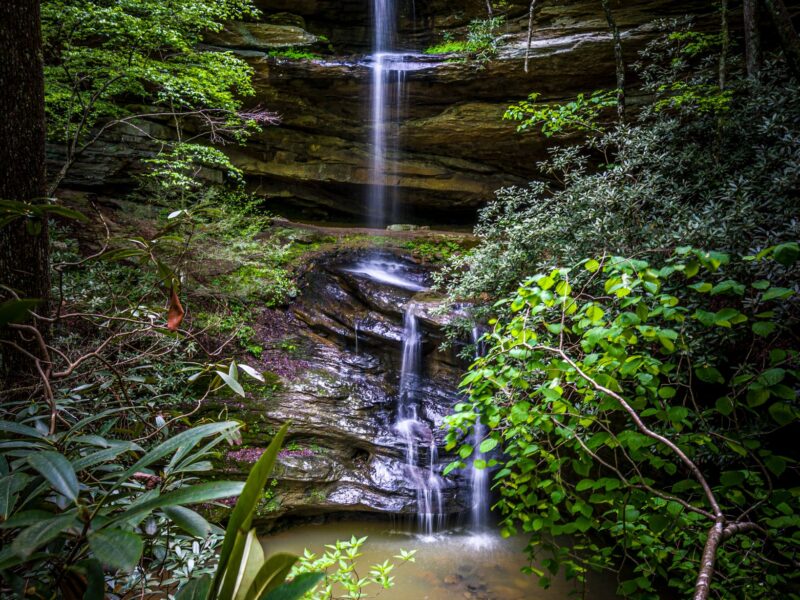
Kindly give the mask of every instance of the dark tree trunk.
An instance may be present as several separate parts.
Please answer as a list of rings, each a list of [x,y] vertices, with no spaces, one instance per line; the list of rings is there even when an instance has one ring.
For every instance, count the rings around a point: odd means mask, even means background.
[[[800,77],[800,40],[791,20],[791,16],[782,0],[764,0],[764,3],[770,16],[775,28],[788,65],[791,70],[796,77]]]
[[[612,35],[615,60],[616,80],[618,100],[618,111],[620,119],[624,119],[625,113],[625,68],[622,51],[621,36],[610,6],[610,0],[600,0]]]
[[[745,45],[747,74],[750,79],[757,80],[760,74],[761,56],[761,49],[759,9],[758,0],[744,0],[743,11]]]
[[[42,44],[40,22],[40,0],[0,0],[0,199],[20,202],[43,203],[46,191],[45,165],[45,122]],[[49,263],[49,244],[47,222],[18,219],[0,229],[0,284],[14,289],[20,297],[41,299],[40,310],[45,310],[50,291]],[[7,345],[2,352],[3,364],[8,367],[10,361]],[[0,289],[0,298],[7,298],[9,294]]]
[[[719,65],[719,87],[721,91],[725,91],[727,80],[727,63],[730,39],[729,34],[728,9],[728,0],[721,0],[721,23],[720,27],[721,43],[721,47]]]

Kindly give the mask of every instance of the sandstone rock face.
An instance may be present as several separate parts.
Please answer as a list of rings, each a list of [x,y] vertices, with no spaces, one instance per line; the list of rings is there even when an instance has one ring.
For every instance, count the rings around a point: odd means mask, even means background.
[[[539,5],[528,73],[522,69],[526,50],[527,2],[511,1],[505,8],[506,23],[499,55],[484,66],[464,57],[423,55],[420,50],[449,31],[461,38],[470,19],[486,16],[484,0],[399,0],[399,46],[408,50],[409,69],[389,79],[386,92],[390,97],[402,92],[404,99],[398,117],[387,124],[389,139],[386,175],[375,179],[371,170],[373,127],[369,112],[374,62],[369,58],[370,4],[367,0],[273,0],[261,2],[262,22],[228,24],[222,32],[207,36],[207,44],[239,53],[253,66],[257,93],[251,103],[278,112],[283,120],[280,126],[269,127],[242,147],[226,146],[235,163],[246,172],[250,190],[265,197],[273,211],[296,218],[363,221],[369,192],[375,185],[388,187],[401,206],[396,217],[404,222],[448,224],[474,221],[475,210],[493,198],[496,188],[523,184],[540,176],[535,164],[546,157],[553,140],[535,134],[517,135],[513,122],[501,120],[507,106],[536,90],[544,101],[559,101],[583,92],[614,86],[613,51],[603,11],[598,0],[542,0]],[[621,31],[626,62],[633,62],[639,50],[657,33],[653,20],[695,13],[700,28],[713,25],[713,6],[699,1],[643,0],[639,2],[611,2]],[[120,186],[139,168],[132,164],[155,149],[146,139],[134,139],[121,153],[120,134],[111,132],[76,166],[66,183],[85,187]],[[320,59],[282,59],[275,49],[297,49],[320,53]],[[631,73],[630,99],[635,100],[635,79]]]
[[[265,527],[278,517],[305,517],[335,512],[354,512],[414,516],[417,506],[414,469],[405,463],[405,446],[394,428],[402,345],[402,313],[409,302],[421,303],[424,365],[420,413],[428,431],[442,444],[441,422],[457,399],[455,387],[464,365],[453,356],[439,351],[442,318],[426,316],[425,307],[437,302],[430,295],[377,282],[367,277],[356,268],[363,256],[355,252],[324,257],[305,275],[303,291],[280,329],[285,337],[279,356],[265,356],[263,368],[276,369],[276,360],[286,359],[287,340],[291,340],[292,366],[284,371],[280,389],[261,396],[257,391],[245,402],[226,406],[248,425],[243,439],[249,448],[229,453],[227,470],[244,474],[279,424],[291,419],[290,437],[285,441],[275,473],[274,495],[259,513]],[[443,492],[444,508],[448,515],[461,514],[469,502],[468,486],[460,473],[447,478]],[[424,271],[406,259],[386,254],[385,259],[400,265],[406,275],[424,284],[427,277]],[[440,470],[452,457],[440,456]],[[210,411],[220,410],[221,406],[210,406]]]
[[[492,198],[498,187],[524,184],[538,175],[535,164],[545,158],[552,141],[542,136],[516,134],[514,123],[501,120],[506,106],[536,90],[544,101],[559,101],[579,92],[614,87],[614,66],[611,42],[600,3],[590,0],[540,3],[528,74],[522,68],[526,49],[527,3],[512,3],[507,10],[508,20],[499,57],[485,65],[446,56],[427,56],[413,52],[448,29],[461,33],[471,18],[485,15],[485,2],[419,2],[401,5],[400,44],[410,49],[407,59],[415,65],[404,73],[402,93],[407,97],[396,127],[388,132],[394,141],[387,156],[387,176],[375,180],[370,170],[372,129],[369,114],[372,67],[369,57],[359,54],[313,60],[286,60],[270,58],[253,50],[245,54],[255,70],[258,102],[282,114],[282,126],[268,129],[245,146],[230,151],[235,163],[249,175],[252,189],[268,198],[276,211],[300,210],[315,218],[360,217],[371,185],[390,187],[401,203],[401,215],[406,222],[453,222],[474,218],[474,210]],[[619,3],[614,12],[622,31],[624,48],[628,62],[656,32],[652,20],[702,11],[702,3],[649,0],[635,3]],[[332,3],[322,1],[273,8],[298,13],[315,33],[326,32],[334,48],[363,52],[351,33],[339,35],[324,25],[334,19]],[[368,3],[335,3],[348,23],[369,24]],[[398,80],[390,81],[387,96],[398,94]],[[220,45],[242,49],[238,42],[222,40]],[[416,26],[408,22],[416,14]]]

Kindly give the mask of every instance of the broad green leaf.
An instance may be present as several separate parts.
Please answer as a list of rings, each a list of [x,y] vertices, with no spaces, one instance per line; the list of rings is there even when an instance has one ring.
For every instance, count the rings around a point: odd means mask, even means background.
[[[88,533],[88,539],[89,545],[96,559],[106,565],[129,572],[136,566],[142,554],[144,545],[142,539],[137,535],[131,532],[113,528],[105,528]]]
[[[6,521],[9,517],[15,507],[19,492],[23,489],[30,479],[27,474],[20,472],[15,472],[0,479],[0,521]]]
[[[770,287],[763,295],[761,300],[765,302],[777,299],[784,299],[789,297],[793,295],[794,291],[788,288],[776,287]]]
[[[54,451],[47,451],[43,452],[39,452],[29,455],[27,459],[30,465],[44,477],[51,485],[54,489],[73,502],[77,499],[79,492],[79,486],[77,476],[73,467],[64,455]]]
[[[230,421],[200,425],[182,432],[168,439],[149,451],[138,461],[127,469],[113,490],[135,473],[140,471],[169,454],[184,446],[193,447],[202,439],[211,435],[234,432],[239,427],[238,423]]]
[[[774,455],[770,455],[764,459],[764,463],[767,467],[773,474],[777,476],[781,476],[786,469],[787,463],[785,459],[779,456]]]
[[[252,468],[242,491],[229,519],[213,584],[212,591],[219,590],[222,598],[231,597],[235,580],[222,579],[230,563],[237,566],[242,558],[240,551],[234,554],[234,548],[237,544],[237,538],[246,535],[251,526],[252,520],[267,481],[273,467],[282,443],[288,429],[289,423],[285,423],[281,428],[266,450]]]
[[[760,321],[752,323],[752,329],[755,334],[762,337],[766,337],[770,335],[775,331],[777,327],[776,323],[769,321]]]
[[[255,530],[251,529],[244,538],[245,542],[240,563],[236,571],[229,570],[225,578],[236,576],[236,584],[232,595],[233,600],[245,600],[247,593],[259,572],[264,565],[264,553]]]
[[[479,452],[484,453],[490,452],[492,450],[498,445],[498,440],[493,438],[489,438],[482,441],[479,447]]]
[[[245,397],[245,392],[241,384],[234,378],[228,373],[219,370],[215,372],[223,381],[228,387],[241,397]]]
[[[211,526],[206,519],[196,512],[188,508],[175,505],[177,506],[166,506],[162,508],[163,513],[174,522],[179,527],[192,536],[199,538],[204,538],[211,532]]]
[[[788,242],[790,243],[785,243],[775,246],[773,253],[773,256],[775,260],[784,266],[788,267],[795,263],[800,255],[800,245],[796,242]]]
[[[237,496],[242,492],[244,486],[241,482],[223,481],[212,481],[181,488],[152,498],[144,502],[132,505],[126,510],[112,520],[111,524],[132,519],[148,514],[154,510],[172,506],[200,503]]]
[[[24,436],[44,440],[48,437],[34,428],[19,423],[8,421],[0,421],[0,432],[12,433]]]
[[[315,588],[324,577],[324,573],[305,573],[295,577],[291,582],[284,584],[268,593],[262,596],[259,600],[298,600],[302,598],[309,592]]]
[[[707,383],[725,383],[721,373],[716,368],[709,366],[695,368],[695,373],[700,380]]]
[[[298,557],[287,553],[279,553],[272,556],[263,564],[242,600],[257,600],[261,598],[284,583],[287,576],[298,559]]]
[[[33,552],[54,539],[77,523],[76,515],[72,512],[51,517],[37,522],[20,532],[12,543],[12,549],[19,556],[23,558],[29,557]]]
[[[792,408],[789,404],[782,402],[776,402],[769,407],[769,413],[778,425],[784,426],[794,421],[796,417]]]
[[[192,579],[183,586],[175,596],[175,600],[207,600],[211,591],[212,577],[208,574]]]

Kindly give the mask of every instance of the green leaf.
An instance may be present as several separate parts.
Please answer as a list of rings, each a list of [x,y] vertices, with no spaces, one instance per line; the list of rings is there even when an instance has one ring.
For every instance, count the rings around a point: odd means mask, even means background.
[[[788,267],[795,263],[800,255],[800,245],[796,242],[788,242],[790,243],[785,243],[775,246],[773,253],[773,256],[775,260],[784,266]]]
[[[709,366],[695,368],[695,373],[700,380],[707,383],[724,383],[724,379],[721,374],[716,368]]]
[[[12,433],[27,437],[30,437],[41,440],[46,440],[47,436],[32,427],[11,421],[0,421],[0,432]]]
[[[241,397],[245,397],[245,392],[241,384],[233,377],[228,373],[221,371],[214,371],[225,383],[228,387]]]
[[[769,387],[777,384],[784,380],[786,371],[781,368],[771,368],[761,373],[758,377],[758,381],[765,386]]]
[[[237,496],[242,492],[243,486],[242,482],[224,481],[212,481],[181,488],[155,497],[139,503],[130,505],[127,509],[113,519],[111,523],[129,520],[148,514],[154,510],[172,506],[199,503]]]
[[[192,579],[181,588],[175,596],[175,600],[207,600],[211,589],[212,579],[209,574],[205,574],[200,577]]]
[[[0,521],[6,521],[9,517],[15,507],[19,492],[26,486],[30,478],[27,474],[20,472],[14,472],[0,479]]]
[[[232,600],[245,600],[247,593],[265,562],[264,553],[255,530],[251,529],[244,538],[244,546],[241,560],[238,566],[231,564],[236,569],[229,568],[226,578],[235,577],[236,584],[233,591]],[[226,596],[221,596],[219,600],[225,600]]]
[[[136,566],[142,554],[144,545],[142,540],[137,534],[119,529],[106,528],[90,532],[88,536],[89,545],[96,559],[106,565],[129,572]]]
[[[588,271],[593,273],[597,271],[600,266],[600,264],[597,260],[591,259],[585,263],[585,267]]]
[[[79,486],[77,476],[72,466],[65,456],[55,451],[45,451],[31,454],[28,457],[29,464],[45,478],[51,485],[54,489],[73,502],[77,499],[79,492]]]
[[[272,556],[262,565],[242,600],[257,600],[265,596],[271,591],[283,584],[287,576],[298,559],[298,557],[291,554],[283,553],[279,553]]]
[[[181,506],[166,506],[161,509],[166,516],[187,533],[193,537],[204,538],[211,532],[211,526],[206,519],[196,512],[188,508]]]
[[[775,422],[782,426],[785,426],[795,420],[794,412],[791,406],[783,402],[776,402],[770,406],[768,410]]]
[[[772,287],[763,294],[762,299],[765,302],[777,299],[785,299],[793,295],[794,291],[788,288],[776,287]]]
[[[305,573],[295,577],[291,582],[284,584],[261,597],[259,600],[298,600],[302,598],[309,592],[315,588],[324,577],[324,573]]]
[[[479,447],[479,453],[485,453],[489,452],[495,448],[498,444],[498,440],[493,438],[489,438],[482,441]]]
[[[757,335],[763,337],[767,337],[775,331],[777,327],[776,323],[769,321],[760,321],[752,323],[752,331]]]
[[[764,463],[767,467],[773,474],[777,476],[781,476],[786,469],[787,463],[785,459],[779,456],[774,455],[770,455],[764,459]]]
[[[201,425],[182,432],[168,439],[149,451],[138,461],[126,470],[112,490],[120,485],[132,475],[180,448],[186,446],[190,448],[197,444],[200,440],[211,435],[223,433],[230,433],[239,428],[239,424],[231,421]]]
[[[254,514],[284,438],[288,429],[289,423],[285,423],[281,428],[266,450],[252,468],[242,491],[229,519],[212,588],[212,591],[219,590],[222,597],[231,598],[236,579],[232,576],[224,576],[230,564],[238,567],[242,557],[240,552],[234,552],[234,548],[237,544],[237,538],[249,531]]]
[[[727,396],[722,397],[718,398],[715,404],[717,411],[724,416],[728,416],[733,412],[734,406],[731,398]]]
[[[19,533],[12,543],[12,548],[15,554],[23,558],[28,558],[34,551],[56,538],[63,532],[75,525],[77,521],[74,513],[56,515],[48,519],[40,520]]]

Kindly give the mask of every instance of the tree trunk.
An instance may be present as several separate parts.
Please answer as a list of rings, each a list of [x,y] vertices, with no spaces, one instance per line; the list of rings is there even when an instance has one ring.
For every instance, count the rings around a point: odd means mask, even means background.
[[[721,0],[721,23],[720,27],[721,33],[721,47],[719,65],[719,87],[721,91],[725,91],[727,79],[727,63],[730,39],[729,36],[728,9],[728,0]]]
[[[758,80],[760,75],[761,55],[761,44],[759,24],[759,11],[758,0],[744,0],[743,12],[747,76],[753,80]]]
[[[0,111],[0,199],[21,202],[44,203],[46,190],[45,167],[45,126],[43,64],[40,18],[40,0],[1,0],[0,6]],[[14,289],[20,297],[41,299],[40,310],[46,310],[50,290],[48,229],[46,220],[18,219],[0,229],[0,284]],[[6,350],[0,350],[4,365],[7,369],[11,360]],[[0,289],[0,300],[10,295]]]
[[[769,13],[775,28],[788,65],[790,69],[795,76],[800,78],[800,40],[791,20],[791,16],[782,0],[764,0],[764,3]]]
[[[534,16],[536,5],[536,0],[531,0],[529,11],[528,22],[528,27],[527,42],[525,58],[524,65],[524,71],[527,73],[529,69],[529,58],[531,46],[533,31]]]
[[[615,60],[618,107],[618,113],[621,120],[625,118],[625,67],[623,59],[621,39],[620,32],[612,13],[609,0],[600,0],[612,35]]]

